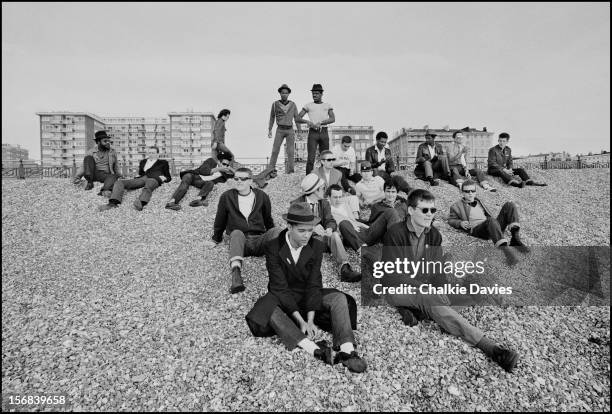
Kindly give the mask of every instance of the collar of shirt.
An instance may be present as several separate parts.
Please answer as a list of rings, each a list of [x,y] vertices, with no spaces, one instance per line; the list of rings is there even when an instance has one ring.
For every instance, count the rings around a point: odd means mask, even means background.
[[[294,248],[293,247],[289,239],[289,234],[287,231],[286,236],[286,241],[288,246],[290,250],[291,255],[295,264],[297,264],[299,257],[304,246],[301,246],[296,249]]]

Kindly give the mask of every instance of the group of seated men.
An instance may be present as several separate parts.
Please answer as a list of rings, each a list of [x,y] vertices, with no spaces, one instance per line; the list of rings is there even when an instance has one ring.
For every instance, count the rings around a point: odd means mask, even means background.
[[[289,350],[298,347],[328,364],[341,363],[353,372],[363,372],[368,364],[357,353],[353,332],[357,324],[355,300],[349,295],[322,285],[321,265],[323,252],[330,252],[337,263],[340,281],[358,283],[362,275],[350,267],[346,248],[361,252],[362,247],[381,243],[385,247],[397,247],[386,251],[404,255],[407,248],[415,261],[425,257],[424,246],[441,246],[442,236],[433,223],[436,211],[434,194],[425,189],[413,189],[400,175],[393,175],[394,165],[386,144],[387,135],[383,132],[376,135],[377,144],[366,151],[366,160],[360,164],[360,173],[356,173],[357,162],[341,158],[350,148],[350,137],[343,138],[340,148],[320,152],[321,167],[302,178],[299,197],[292,201],[283,217],[287,229],[274,225],[270,197],[253,182],[255,178],[249,168],[232,168],[233,155],[218,151],[197,169],[181,171],[181,183],[165,207],[176,211],[190,184],[200,189],[199,198],[189,204],[194,207],[208,205],[207,197],[216,183],[233,179],[235,186],[221,194],[218,202],[211,240],[218,246],[224,241],[224,232],[229,245],[230,293],[234,294],[246,290],[241,270],[246,256],[265,256],[269,276],[268,293],[259,299],[245,318],[251,331],[256,336],[278,335]],[[423,173],[419,176],[437,186],[434,174],[441,169],[450,182],[459,186],[462,197],[450,207],[449,224],[475,237],[489,240],[504,252],[508,265],[515,265],[518,260],[512,248],[527,254],[530,248],[521,241],[518,207],[512,201],[504,204],[497,217],[476,196],[476,177],[485,190],[492,190],[482,173],[474,169],[467,170],[461,133],[455,133],[451,151],[440,150],[431,133],[419,148],[416,168]],[[116,155],[110,147],[110,138],[102,131],[96,134],[97,147],[85,158],[82,174],[87,181],[86,189],[92,189],[94,181],[104,182],[101,193],[110,192],[108,203],[99,210],[113,209],[120,204],[125,189],[144,188],[134,205],[139,211],[150,201],[152,190],[171,180],[167,161],[158,159],[158,148],[151,147],[139,166],[139,176],[131,180],[118,180]],[[402,295],[386,294],[387,303],[397,307],[405,324],[414,325],[422,318],[434,319],[447,333],[460,337],[483,351],[508,372],[512,372],[519,358],[518,353],[493,342],[455,311],[445,295]],[[510,185],[536,185],[522,169],[513,169],[510,149],[507,145],[508,133],[499,136],[499,145],[489,151],[489,174],[498,174]],[[320,328],[333,333],[333,347],[325,341],[313,342]],[[360,208],[370,208],[370,217],[365,219],[360,218]],[[507,229],[511,235],[510,241],[503,236]]]

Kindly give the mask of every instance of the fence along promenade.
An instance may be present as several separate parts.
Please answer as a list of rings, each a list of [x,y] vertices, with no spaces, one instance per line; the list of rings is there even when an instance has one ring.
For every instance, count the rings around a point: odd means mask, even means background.
[[[29,167],[24,167],[21,160],[20,165],[16,167],[2,169],[2,178],[71,178],[75,176],[78,168],[75,162],[70,166],[57,166],[47,167],[43,166]],[[562,161],[550,161],[546,159],[540,162],[515,160],[513,162],[514,166],[526,169],[576,169],[599,168],[610,168],[610,162],[588,162],[578,156],[578,160]],[[256,175],[267,167],[269,158],[244,157],[237,160],[240,165],[251,168]],[[396,156],[394,160],[399,170],[413,170],[416,165],[413,157],[406,157]],[[169,159],[172,176],[178,176],[180,171],[199,167],[193,163],[188,164],[176,163],[171,159]],[[119,166],[122,176],[128,178],[137,176],[139,168],[130,166],[119,160]],[[467,165],[471,168],[477,168],[487,172],[487,157],[474,157],[472,162]],[[305,171],[305,162],[295,159],[295,172],[301,172]],[[284,173],[286,166],[286,162],[278,162],[277,169],[280,174]]]

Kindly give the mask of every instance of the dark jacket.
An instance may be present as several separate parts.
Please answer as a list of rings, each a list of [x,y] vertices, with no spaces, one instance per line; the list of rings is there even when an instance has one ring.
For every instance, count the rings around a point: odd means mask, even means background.
[[[304,315],[310,311],[315,311],[315,322],[323,329],[327,330],[331,329],[331,320],[327,314],[328,324],[325,323],[325,315],[321,315],[322,311],[322,297],[326,294],[338,291],[334,289],[326,289],[322,287],[321,263],[326,247],[322,242],[312,236],[307,244],[302,249],[298,262],[294,264],[286,238],[286,229],[279,234],[278,238],[269,241],[265,246],[266,266],[269,276],[268,293],[259,299],[246,317],[247,322],[253,334],[257,336],[266,336],[275,334],[268,325],[271,314],[278,305],[288,316],[297,311]],[[353,329],[356,329],[356,305],[354,299],[346,294]]]
[[[434,143],[434,147],[435,153],[434,155],[430,154],[428,143],[424,142],[419,145],[417,150],[416,159],[416,163],[419,164],[429,160],[430,161],[435,157],[439,157],[444,154],[444,150],[443,146],[439,143]]]
[[[157,180],[159,185],[163,183],[167,183],[171,181],[171,176],[168,162],[162,159],[158,159],[145,173],[144,168],[147,161],[146,157],[145,159],[141,160],[139,164],[139,178],[145,176],[149,178],[153,178]],[[160,176],[165,176],[165,180],[163,182]]]
[[[370,216],[366,224],[370,225],[381,215],[387,210],[393,208],[397,211],[402,221],[408,216],[407,205],[405,201],[397,198],[393,207],[389,206],[384,200],[376,203],[371,206]]]
[[[503,149],[498,145],[497,145],[489,149],[488,155],[488,159],[487,163],[489,169],[505,169],[503,168],[512,169],[513,167],[513,162],[511,152],[511,148],[507,146]]]
[[[211,143],[218,142],[225,143],[225,133],[226,131],[225,122],[222,118],[218,118],[215,122],[212,134],[212,138]]]
[[[390,149],[386,148],[384,149],[385,159],[383,160],[378,160],[378,153],[376,150],[375,145],[374,145],[366,149],[365,156],[365,160],[371,163],[372,168],[377,169],[385,161],[385,172],[389,174],[395,171],[394,165]]]
[[[418,262],[422,259],[426,261],[443,261],[442,256],[442,237],[439,231],[433,226],[426,230],[425,237],[425,249],[422,255],[415,257],[410,247],[412,244],[406,221],[411,219],[409,215],[406,219],[391,226],[383,238],[382,261],[395,263],[399,257],[403,261],[406,257],[409,261]],[[398,286],[402,283],[427,282],[431,282],[441,275],[435,274],[426,275],[420,274],[413,278],[405,274],[388,273],[384,276],[382,281],[385,286]]]
[[[337,224],[331,212],[331,207],[328,200],[324,199],[320,199],[318,203],[319,218],[321,219],[321,225],[326,229],[331,228],[333,232],[337,230]],[[305,194],[296,199],[291,202],[291,204],[298,202],[307,202]]]
[[[469,217],[471,206],[462,199],[453,204],[450,208],[448,222],[451,226],[459,229],[464,230],[461,226],[461,221],[469,221]],[[484,212],[486,217],[491,217],[491,213],[482,202],[482,201],[475,197],[475,201],[479,203],[482,208]]]
[[[189,173],[199,175],[205,176],[209,176],[213,174],[212,170],[218,166],[217,161],[213,158],[207,158],[197,169],[185,170],[179,173],[181,180],[184,175]],[[215,182],[224,182],[229,178],[233,177],[233,173],[228,173],[222,172],[221,175]]]
[[[253,209],[248,218],[245,218],[240,211],[238,201],[238,191],[235,189],[230,189],[220,196],[214,223],[214,231],[212,239],[219,244],[222,240],[224,230],[228,235],[234,230],[240,230],[246,235],[259,235],[274,227],[274,223],[271,214],[271,203],[267,194],[259,189],[252,189],[255,195],[255,201]]]

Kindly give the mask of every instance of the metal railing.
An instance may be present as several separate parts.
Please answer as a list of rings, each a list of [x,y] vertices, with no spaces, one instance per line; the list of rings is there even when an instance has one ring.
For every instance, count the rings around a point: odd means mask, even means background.
[[[599,168],[610,168],[610,162],[590,162],[580,159],[567,161],[553,160],[547,160],[546,158],[542,161],[523,161],[520,159],[513,160],[513,165],[515,168],[534,169],[576,169]],[[397,169],[403,170],[414,169],[416,166],[415,157],[396,156],[395,159]],[[486,172],[488,167],[487,163],[488,157],[473,157],[471,161],[467,164],[469,168],[476,168]]]

